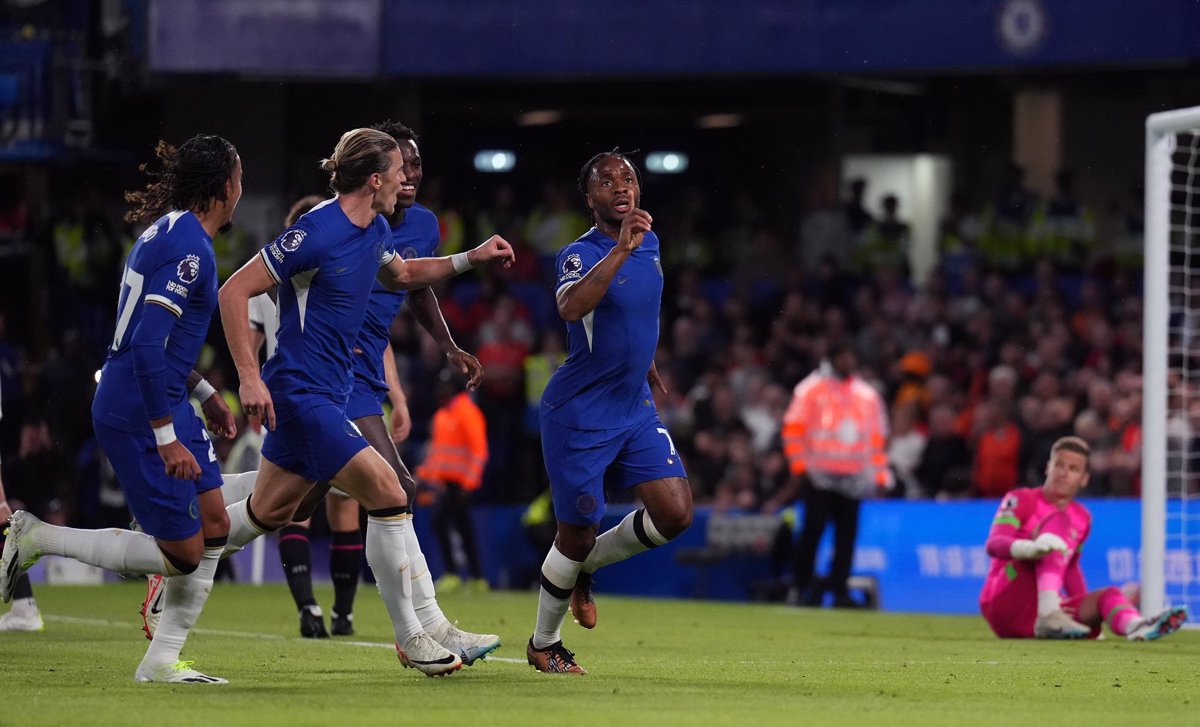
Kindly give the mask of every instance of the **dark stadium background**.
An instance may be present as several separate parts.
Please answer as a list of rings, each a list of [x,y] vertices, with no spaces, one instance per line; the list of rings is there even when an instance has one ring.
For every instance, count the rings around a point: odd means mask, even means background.
[[[579,212],[573,181],[583,160],[610,147],[685,152],[691,164],[680,175],[646,174],[644,198],[668,247],[693,192],[704,204],[688,213],[709,253],[698,269],[708,291],[729,291],[738,251],[725,248],[743,223],[775,240],[781,268],[795,265],[800,227],[822,188],[844,195],[841,161],[849,155],[936,154],[950,161],[953,190],[964,210],[983,211],[993,202],[1018,149],[1044,152],[1075,173],[1078,201],[1113,229],[1125,223],[1143,175],[1143,122],[1148,113],[1196,104],[1200,96],[1200,5],[1184,0],[1131,4],[1118,0],[806,0],[728,4],[712,0],[587,3],[580,0],[515,2],[345,0],[278,2],[243,0],[10,0],[0,3],[0,293],[7,328],[0,335],[4,417],[0,429],[6,484],[82,526],[119,518],[105,504],[103,467],[88,453],[90,386],[110,335],[121,249],[137,232],[120,222],[121,192],[142,183],[136,169],[160,138],[179,143],[196,132],[220,133],[238,145],[247,173],[234,239],[243,259],[268,240],[291,201],[326,186],[315,165],[345,130],[391,117],[418,130],[427,171],[420,201],[464,215],[467,242],[491,234],[469,222],[503,184],[512,188],[522,215],[537,207],[547,183],[563,188]],[[521,507],[540,490],[536,444],[517,438],[502,469],[492,468],[480,501]],[[1062,294],[1069,305],[1087,280],[1113,287],[1120,264],[1098,255],[1067,264],[1074,287]],[[72,216],[81,216],[87,271],[71,271],[54,231]],[[760,347],[790,282],[782,282],[753,301]],[[699,485],[698,500],[734,510],[746,505],[718,473]],[[471,160],[482,149],[511,149],[518,162],[509,174],[479,174]],[[1036,258],[1001,272],[1011,291],[1033,292]],[[214,322],[212,366],[234,390],[218,324]],[[1025,184],[1042,199],[1052,194],[1052,169],[1033,169]],[[896,357],[875,362],[874,375],[894,390]],[[22,445],[43,422],[53,443],[48,450]],[[523,113],[555,111],[554,124],[522,126]],[[773,482],[760,472],[751,506],[768,499]],[[736,116],[733,126],[701,129],[703,116]],[[430,400],[414,393],[414,422],[429,415]],[[1055,110],[1042,117],[1029,99],[1048,101]],[[529,312],[537,333],[550,328],[536,310]],[[407,354],[418,350],[414,337],[397,343]],[[677,293],[675,274],[668,270],[668,296]],[[887,189],[870,189],[872,207]],[[1125,278],[1141,285],[1135,266]],[[796,376],[775,383],[789,390]]]

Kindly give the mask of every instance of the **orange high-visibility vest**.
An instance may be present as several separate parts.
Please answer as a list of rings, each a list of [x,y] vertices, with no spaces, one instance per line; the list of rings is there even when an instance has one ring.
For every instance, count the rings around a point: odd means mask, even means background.
[[[477,490],[481,484],[483,470],[488,458],[485,417],[482,412],[466,392],[457,395],[436,411],[433,421],[433,432],[425,461],[417,468],[416,475],[422,479],[458,484],[466,490]]]
[[[884,488],[890,482],[885,445],[888,434],[885,408],[881,397],[869,384],[854,376],[844,380],[830,374],[823,366],[801,381],[795,388],[792,400],[784,416],[782,434],[784,449],[792,475],[798,475],[810,471],[841,476],[861,475],[862,480]]]

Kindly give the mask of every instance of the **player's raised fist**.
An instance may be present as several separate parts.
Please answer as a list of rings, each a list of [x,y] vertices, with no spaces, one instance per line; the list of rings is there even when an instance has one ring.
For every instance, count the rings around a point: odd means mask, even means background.
[[[505,268],[510,267],[515,260],[515,254],[510,244],[503,238],[498,235],[494,235],[479,246],[468,252],[468,260],[473,267],[487,262],[500,260]]]

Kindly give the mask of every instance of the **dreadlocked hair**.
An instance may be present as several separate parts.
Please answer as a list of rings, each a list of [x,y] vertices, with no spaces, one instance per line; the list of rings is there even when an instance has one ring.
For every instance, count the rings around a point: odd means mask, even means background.
[[[168,210],[175,209],[204,213],[208,211],[213,200],[226,201],[225,185],[232,177],[237,155],[236,149],[230,142],[216,135],[196,135],[177,148],[160,139],[154,152],[161,168],[156,170],[145,163],[138,168],[153,180],[143,190],[124,193],[125,200],[134,206],[123,218],[129,222],[151,222]]]
[[[370,128],[388,134],[398,141],[407,141],[418,142],[418,136],[414,130],[400,122],[393,121],[389,119],[372,125]]]
[[[620,159],[628,163],[634,171],[639,187],[642,183],[642,175],[639,167],[628,156],[638,151],[626,152],[615,147],[610,151],[598,153],[588,160],[582,167],[578,178],[577,187],[586,204],[587,190],[587,184],[597,163],[608,156]]]

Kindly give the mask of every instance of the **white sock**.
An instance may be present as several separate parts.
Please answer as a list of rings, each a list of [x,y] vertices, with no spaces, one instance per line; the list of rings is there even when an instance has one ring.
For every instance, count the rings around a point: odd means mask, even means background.
[[[12,603],[11,611],[17,613],[32,614],[38,611],[34,597],[27,598],[15,599]]]
[[[222,474],[223,483],[221,488],[224,504],[228,506],[237,502],[247,499],[253,491],[258,472],[252,471],[236,474]]]
[[[32,539],[35,545],[42,553],[69,557],[84,563],[123,573],[152,574],[168,572],[168,564],[153,537],[144,533],[121,529],[104,529],[88,530],[41,524],[32,532]]]
[[[266,533],[254,523],[247,512],[248,500],[243,499],[226,507],[230,523],[230,530],[227,543],[222,557],[226,557],[240,550],[247,544]]]
[[[434,583],[425,558],[412,523],[410,521],[404,531],[405,548],[410,562],[410,579],[412,590],[412,602],[414,611],[425,630],[430,631],[433,626],[447,621],[437,601]]]
[[[1038,592],[1038,604],[1037,611],[1039,617],[1045,617],[1056,611],[1060,610],[1061,606],[1060,596],[1057,592],[1050,590],[1043,590]]]
[[[176,663],[179,659],[180,652],[187,638],[211,592],[215,571],[223,548],[206,548],[197,569],[190,574],[168,577],[164,585],[165,590],[162,615],[152,641],[141,664],[148,666],[156,666]]]
[[[552,546],[542,565],[536,628],[532,639],[534,647],[541,649],[561,640],[560,630],[568,607],[570,592],[574,587],[583,563],[569,559],[558,550],[556,546]],[[557,591],[557,595],[547,590],[548,587]]]
[[[617,525],[598,536],[594,548],[583,563],[582,570],[588,573],[593,573],[600,568],[609,564],[621,561],[646,550],[666,543],[667,539],[660,534],[643,507],[629,514]],[[646,540],[638,536],[639,526]]]
[[[413,609],[411,574],[411,563],[405,547],[405,532],[410,524],[410,514],[393,518],[378,518],[368,515],[365,542],[365,553],[380,592],[392,621],[397,642],[403,645],[413,636],[423,631],[422,625]]]

